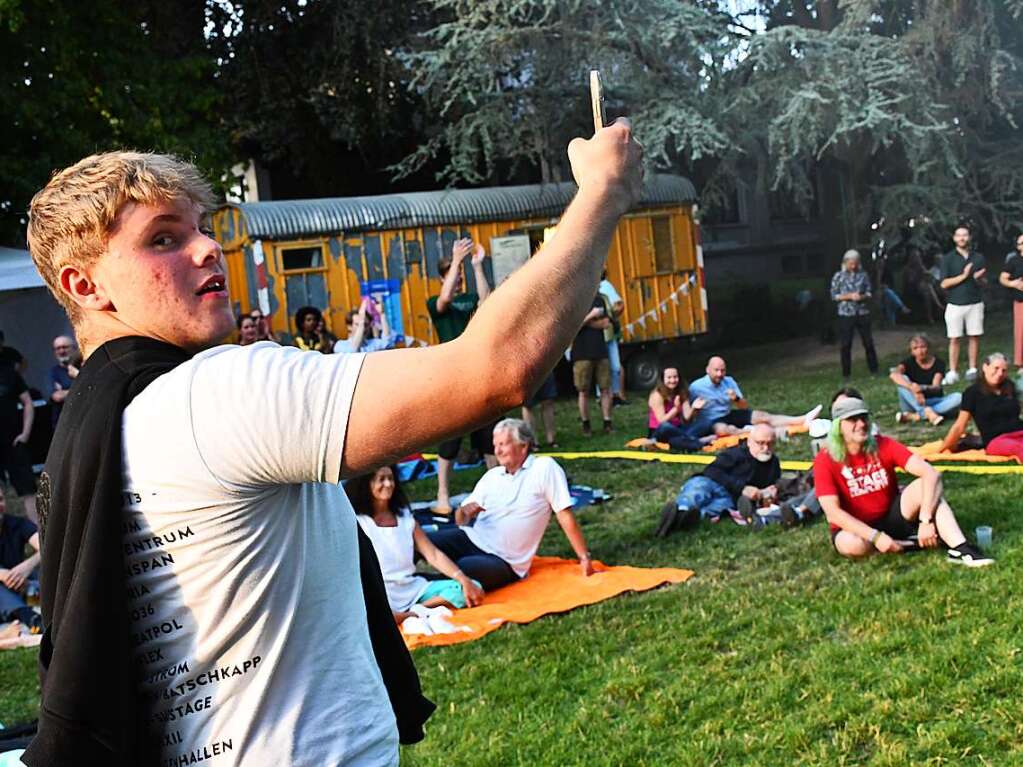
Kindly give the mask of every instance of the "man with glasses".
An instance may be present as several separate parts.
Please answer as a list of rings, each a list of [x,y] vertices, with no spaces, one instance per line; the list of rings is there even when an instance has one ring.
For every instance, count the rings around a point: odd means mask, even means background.
[[[55,338],[53,342],[53,351],[57,362],[48,370],[46,388],[49,393],[51,408],[52,424],[56,424],[65,400],[78,373],[77,348],[73,339],[63,335]]]
[[[269,329],[269,321],[259,308],[252,310],[249,315],[256,323],[256,341],[264,341],[262,340],[276,341]]]
[[[1000,284],[1010,289],[1013,299],[1013,324],[1014,328],[1013,361],[1018,370],[1023,367],[1023,232],[1016,237],[1016,250],[1008,254],[999,277]]]
[[[664,538],[677,528],[690,528],[696,526],[702,517],[717,522],[723,514],[737,508],[751,508],[775,501],[777,497],[777,482],[781,476],[780,462],[774,454],[775,430],[766,424],[757,424],[751,430],[746,443],[722,451],[705,470],[686,481],[675,499],[668,501],[662,508],[661,519],[655,534]]]

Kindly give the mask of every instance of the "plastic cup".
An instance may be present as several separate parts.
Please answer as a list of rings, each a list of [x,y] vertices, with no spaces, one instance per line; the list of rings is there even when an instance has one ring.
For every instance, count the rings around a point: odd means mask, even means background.
[[[987,550],[991,548],[992,544],[992,527],[988,526],[978,526],[976,529],[976,538],[978,546],[982,549]]]

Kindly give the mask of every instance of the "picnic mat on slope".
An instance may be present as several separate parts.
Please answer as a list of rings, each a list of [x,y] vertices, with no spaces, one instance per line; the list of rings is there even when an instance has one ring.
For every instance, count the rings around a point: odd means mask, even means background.
[[[582,606],[599,602],[629,591],[646,591],[662,585],[684,582],[694,575],[693,571],[674,568],[641,568],[625,566],[609,567],[595,561],[596,573],[587,578],[581,575],[578,561],[539,556],[534,559],[528,578],[488,593],[482,606],[455,611],[449,620],[453,625],[469,627],[471,631],[442,634],[404,636],[410,649],[426,645],[441,646],[476,640],[508,622],[524,624],[548,614],[566,612]]]
[[[938,440],[915,447],[909,447],[911,451],[930,461],[960,461],[986,463],[1020,463],[1019,459],[1014,456],[1006,456],[988,455],[982,450],[966,450],[958,452],[941,451],[942,440]]]

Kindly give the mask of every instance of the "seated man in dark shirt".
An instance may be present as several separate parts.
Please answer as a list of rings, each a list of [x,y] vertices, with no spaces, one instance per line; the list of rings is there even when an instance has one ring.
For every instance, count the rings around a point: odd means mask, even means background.
[[[6,514],[5,497],[0,486],[0,622],[17,620],[35,633],[41,630],[41,616],[27,604],[24,597],[29,581],[40,562],[40,542],[36,525],[26,518]],[[26,544],[34,548],[34,553],[28,557],[24,556]]]
[[[661,521],[656,531],[657,537],[665,537],[675,529],[695,526],[701,517],[716,520],[724,513],[739,507],[742,498],[747,499],[750,506],[763,502],[770,502],[777,498],[777,483],[781,475],[780,463],[773,452],[775,437],[774,429],[765,424],[758,424],[751,430],[747,443],[723,450],[703,472],[695,475],[685,482],[676,499],[667,502],[662,509]]]
[[[944,394],[942,384],[946,369],[944,361],[932,353],[929,338],[922,333],[911,337],[909,348],[911,354],[890,372],[890,379],[897,385],[900,411],[896,414],[896,423],[915,422],[925,417],[932,425],[939,425],[946,415],[960,407],[961,395],[957,393]]]

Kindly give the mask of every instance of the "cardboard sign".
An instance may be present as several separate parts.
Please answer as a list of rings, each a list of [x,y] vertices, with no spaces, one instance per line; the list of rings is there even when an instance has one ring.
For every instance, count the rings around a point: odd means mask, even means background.
[[[500,285],[511,274],[528,261],[531,254],[530,247],[530,239],[528,235],[515,235],[502,237],[493,237],[490,241],[490,251],[495,287]]]

